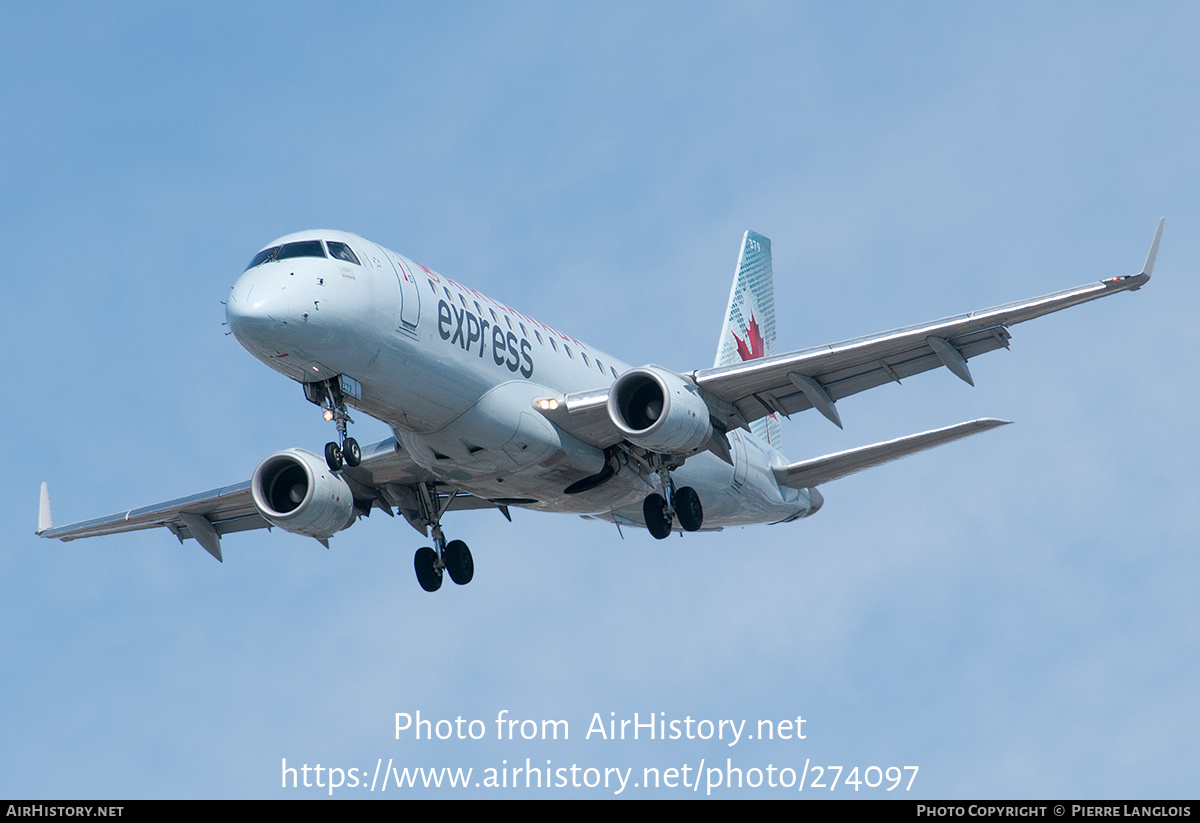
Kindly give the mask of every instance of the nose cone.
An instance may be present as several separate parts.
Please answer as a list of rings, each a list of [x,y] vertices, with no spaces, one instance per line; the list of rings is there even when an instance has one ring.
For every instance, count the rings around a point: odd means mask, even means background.
[[[252,351],[261,349],[269,344],[282,330],[289,318],[290,306],[286,287],[279,284],[275,278],[265,276],[260,272],[252,270],[245,273],[235,284],[226,303],[226,318],[232,331],[241,344]]]

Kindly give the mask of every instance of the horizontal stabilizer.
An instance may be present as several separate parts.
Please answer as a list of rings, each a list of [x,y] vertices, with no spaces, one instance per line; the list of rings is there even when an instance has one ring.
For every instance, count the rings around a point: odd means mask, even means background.
[[[855,472],[1000,426],[1012,422],[993,418],[983,418],[888,441],[773,468],[777,482],[781,485],[799,489],[810,488]]]

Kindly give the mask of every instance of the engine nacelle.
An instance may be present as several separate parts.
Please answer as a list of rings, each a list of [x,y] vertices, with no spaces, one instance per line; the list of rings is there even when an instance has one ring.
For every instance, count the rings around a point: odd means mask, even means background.
[[[325,539],[351,524],[353,517],[353,493],[344,479],[330,471],[324,459],[305,450],[293,448],[270,455],[255,470],[251,483],[252,497],[258,512],[270,523],[290,532]]]
[[[697,451],[706,444],[712,433],[709,410],[695,386],[677,374],[661,367],[651,365],[626,371],[615,381],[610,390],[607,408],[610,417],[619,430],[638,445],[653,451],[674,454],[687,454]]]

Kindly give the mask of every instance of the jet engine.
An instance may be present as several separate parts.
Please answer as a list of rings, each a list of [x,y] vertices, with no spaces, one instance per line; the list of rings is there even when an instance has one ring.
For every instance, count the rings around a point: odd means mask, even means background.
[[[330,471],[324,459],[305,450],[294,448],[272,454],[258,466],[252,477],[251,490],[254,503],[259,513],[270,523],[290,532],[325,539],[351,524],[353,517],[353,494],[345,479]]]
[[[697,451],[706,444],[712,433],[709,410],[696,387],[679,375],[661,367],[651,365],[630,370],[621,375],[611,387],[607,407],[610,417],[617,428],[636,444],[655,452],[687,454]]]

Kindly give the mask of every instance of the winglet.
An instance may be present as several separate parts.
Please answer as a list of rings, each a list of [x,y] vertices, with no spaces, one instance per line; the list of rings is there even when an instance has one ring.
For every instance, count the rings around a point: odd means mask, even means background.
[[[1133,275],[1115,277],[1101,281],[1105,288],[1110,291],[1137,291],[1150,280],[1157,255],[1166,218],[1160,218],[1155,235],[1141,272]]]
[[[1165,222],[1165,217],[1160,219],[1154,239],[1151,246],[1141,273],[1147,280],[1151,277],[1157,254]]]
[[[39,513],[37,530],[35,534],[40,535],[52,528],[52,520],[48,489],[48,482],[42,482],[40,490]]]

